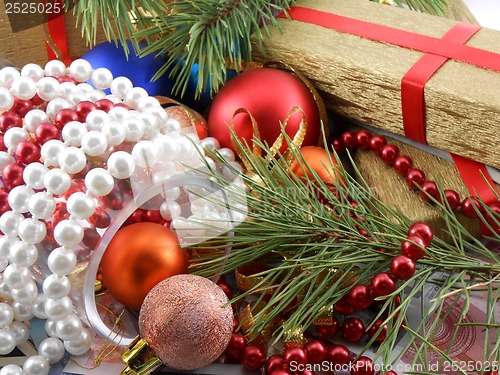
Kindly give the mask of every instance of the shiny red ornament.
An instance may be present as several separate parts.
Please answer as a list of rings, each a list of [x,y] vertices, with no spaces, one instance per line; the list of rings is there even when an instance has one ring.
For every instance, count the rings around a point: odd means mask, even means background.
[[[350,131],[345,131],[340,137],[341,144],[347,149],[351,150],[355,148],[357,146],[356,137],[354,133]]]
[[[283,356],[281,355],[274,355],[270,357],[266,360],[264,367],[264,368],[266,375],[270,375],[273,371],[279,370],[283,370],[284,363]]]
[[[41,145],[52,139],[60,139],[61,135],[60,131],[53,123],[49,122],[45,122],[38,125],[35,131],[35,140]]]
[[[387,325],[384,325],[381,331],[377,334],[377,331],[380,329],[381,325],[382,327],[383,319],[377,319],[374,324],[370,327],[367,333],[370,338],[376,337],[374,341],[377,343],[380,343],[384,341],[386,337],[387,333]]]
[[[270,145],[272,145],[281,133],[280,123],[284,122],[290,111],[296,106],[300,106],[304,112],[308,123],[306,135],[302,146],[316,145],[320,134],[320,118],[318,106],[313,96],[305,84],[293,75],[281,70],[269,68],[261,68],[247,71],[240,74],[229,81],[219,92],[215,97],[212,103],[208,119],[209,134],[218,139],[222,147],[234,149],[227,123],[234,123],[235,135],[246,140],[250,146],[253,135],[252,126],[249,116],[245,113],[240,113],[233,118],[235,112],[241,108],[248,110],[256,120],[262,141]],[[292,139],[297,132],[302,119],[301,111],[295,111],[291,116],[286,127],[286,132]],[[286,141],[280,150],[283,151],[286,147]]]
[[[356,133],[355,137],[357,146],[361,149],[365,149],[369,148],[370,144],[371,137],[371,133],[366,130],[361,130]]]
[[[375,367],[372,360],[368,357],[364,356],[362,356],[359,358],[353,363],[351,371],[351,375],[374,375],[375,371]]]
[[[399,155],[399,150],[397,146],[391,144],[387,144],[381,148],[380,155],[381,159],[383,160],[385,164],[389,165],[393,165],[396,159]]]
[[[88,114],[94,110],[97,109],[96,104],[93,103],[89,101],[82,101],[76,105],[75,110],[79,117],[79,121],[84,122],[85,122]]]
[[[111,218],[109,214],[105,208],[101,206],[98,206],[95,211],[94,213],[88,220],[94,227],[102,229],[106,228],[110,225],[111,221]]]
[[[477,210],[478,211],[482,210],[482,208],[476,197],[469,197],[464,199],[461,205],[461,209],[463,214],[467,217],[472,218],[477,218],[478,216]]]
[[[370,285],[371,290],[374,297],[384,296],[393,293],[396,289],[396,281],[387,273],[383,272],[375,275],[372,279]]]
[[[137,223],[119,230],[110,242],[106,249],[100,265],[103,284],[114,298],[129,308],[139,309],[145,297],[156,284],[171,276],[187,273],[188,263],[188,256],[186,251],[180,248],[178,238],[174,232],[154,223]]]
[[[159,222],[161,219],[161,215],[159,211],[160,210],[146,210],[144,214],[144,220],[150,222]]]
[[[233,333],[230,340],[228,345],[225,351],[225,354],[229,357],[233,359],[239,359],[243,358],[244,351],[247,346],[247,341],[245,337],[241,334],[239,333]]]
[[[350,303],[346,295],[338,301],[334,304],[334,307],[336,311],[343,315],[349,315],[353,314],[356,310]]]
[[[23,175],[24,167],[18,164],[12,164],[5,166],[2,172],[3,177],[6,184],[9,189],[11,189],[17,186],[24,184]]]
[[[283,358],[285,365],[287,365],[289,369],[292,362],[295,365],[306,365],[308,362],[308,356],[306,350],[300,347],[294,347],[292,348],[286,349],[283,354]]]
[[[345,365],[350,363],[351,359],[351,354],[349,350],[346,346],[338,344],[334,344],[329,348],[327,357],[328,361],[332,363],[334,365]]]
[[[379,135],[375,135],[370,139],[369,146],[372,151],[373,151],[377,153],[380,153],[383,147],[387,144],[387,139],[386,141],[385,137]]]
[[[26,140],[21,142],[16,146],[15,153],[16,157],[18,161],[24,164],[29,164],[33,162],[39,161],[40,157],[40,148],[35,142]]]
[[[425,180],[425,174],[422,170],[418,169],[410,169],[406,175],[406,182],[409,188],[413,190],[417,190],[419,185],[420,187],[424,184]]]
[[[22,118],[16,113],[12,111],[8,111],[1,114],[0,115],[0,131],[4,132],[4,133],[9,129],[15,127],[22,127]]]
[[[35,94],[33,98],[30,99],[31,103],[35,106],[39,106],[45,102],[45,101],[38,96],[38,94]]]
[[[394,258],[391,263],[390,268],[392,275],[399,279],[404,280],[408,280],[414,275],[416,268],[414,261],[403,255],[401,255]]]
[[[66,108],[65,109],[61,109],[56,115],[54,121],[54,122],[59,129],[61,129],[69,122],[74,121],[78,121],[81,119],[80,118],[76,111],[72,109]]]
[[[338,319],[334,316],[332,316],[332,320],[331,324],[326,324],[316,325],[316,331],[324,338],[330,338],[334,336],[337,332],[338,331],[339,323]]]
[[[266,355],[262,349],[254,346],[249,346],[244,349],[243,358],[243,364],[245,368],[251,371],[257,371],[262,368],[266,361]]]
[[[433,200],[431,199],[438,200],[440,199],[439,191],[435,182],[433,181],[426,181],[421,185],[422,189],[419,193],[422,200],[429,202],[433,202]]]
[[[326,358],[328,353],[328,347],[323,341],[319,340],[311,340],[304,345],[304,350],[306,351],[308,360],[310,364],[319,364],[323,362]]]
[[[358,318],[352,317],[347,319],[343,322],[341,327],[342,337],[346,340],[350,342],[358,342],[363,336],[365,332],[365,326],[363,322]]]
[[[426,248],[426,244],[420,236],[413,234],[408,237],[408,240],[403,241],[401,245],[401,251],[403,255],[409,258],[414,261],[422,258],[425,256],[425,252],[422,248]],[[413,244],[416,243],[417,245]]]
[[[413,224],[412,224],[408,230],[407,235],[411,236],[415,235],[419,237],[423,240],[424,245],[423,247],[429,246],[432,242],[434,236],[432,228],[427,224],[422,222],[417,222]]]
[[[109,112],[113,107],[114,109],[114,104],[111,100],[107,99],[100,99],[95,102],[95,106],[96,108],[105,112]]]
[[[6,212],[11,210],[11,208],[8,202],[8,191],[4,188],[0,188],[0,215],[1,215]]]
[[[396,172],[400,175],[405,176],[408,172],[413,166],[413,162],[409,157],[405,155],[401,155],[396,158],[393,164],[393,167]]]
[[[16,98],[15,97],[14,105],[12,109],[21,117],[24,118],[27,113],[32,109],[33,109],[33,103],[29,100],[23,100]]]
[[[458,193],[456,191],[447,189],[447,190],[444,191],[445,198],[447,201],[452,211],[453,210],[454,211],[460,204],[460,197]]]
[[[339,139],[334,139],[332,143],[333,148],[337,154],[341,155],[342,154],[346,151],[346,149],[344,145],[343,145]]]
[[[359,309],[363,309],[367,308],[371,305],[373,301],[373,297],[370,288],[364,285],[357,285],[352,287],[347,296],[349,302],[354,308]]]
[[[4,139],[4,134],[2,133],[0,133],[0,151],[7,151],[7,147],[5,146]]]

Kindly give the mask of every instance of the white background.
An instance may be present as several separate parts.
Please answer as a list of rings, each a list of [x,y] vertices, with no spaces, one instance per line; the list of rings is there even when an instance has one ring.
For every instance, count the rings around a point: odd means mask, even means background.
[[[485,27],[500,30],[500,0],[464,0],[464,2],[470,9],[480,24]]]

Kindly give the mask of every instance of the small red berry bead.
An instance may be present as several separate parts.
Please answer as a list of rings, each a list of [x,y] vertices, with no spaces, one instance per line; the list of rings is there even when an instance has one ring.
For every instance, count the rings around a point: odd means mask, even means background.
[[[364,285],[357,285],[352,287],[348,294],[348,300],[351,305],[355,308],[360,310],[367,308],[371,305],[373,301],[373,297],[370,288]]]
[[[355,317],[352,317],[345,320],[342,324],[341,330],[342,332],[342,337],[346,340],[350,342],[357,342],[364,336],[365,330],[365,325],[360,319]]]
[[[412,224],[408,230],[407,234],[409,235],[407,236],[412,236],[414,235],[420,237],[423,241],[424,244],[423,247],[429,246],[432,242],[434,236],[433,231],[429,225],[425,223],[421,222],[417,222],[413,224]]]
[[[323,341],[319,340],[312,340],[307,342],[304,346],[304,350],[305,350],[307,354],[308,362],[312,364],[320,364],[327,358],[328,352],[328,347]]]
[[[356,137],[354,133],[350,131],[347,131],[342,134],[340,138],[342,145],[348,149],[354,149],[356,146]]]
[[[370,149],[374,152],[379,153],[380,153],[383,147],[387,144],[387,139],[386,141],[385,137],[379,135],[375,135],[371,137],[369,144]]]
[[[339,323],[338,319],[334,316],[332,316],[332,320],[330,324],[326,324],[316,325],[316,332],[320,334],[323,338],[330,338],[334,336],[337,332],[338,331]]]
[[[390,268],[392,275],[401,280],[408,280],[414,275],[416,268],[414,261],[403,255],[401,255],[394,258],[391,263]]]
[[[425,256],[425,252],[422,248],[426,248],[426,244],[420,236],[414,235],[410,235],[407,240],[403,241],[401,245],[401,250],[403,255],[409,258],[414,261],[422,258]]]
[[[392,293],[396,290],[396,283],[394,279],[387,273],[383,272],[375,275],[372,279],[370,285],[372,292],[373,297],[377,298],[376,297],[388,295]]]
[[[473,197],[469,197],[464,199],[461,205],[462,213],[466,216],[470,218],[477,218],[478,216],[477,210],[479,212],[482,208],[477,198]]]
[[[419,192],[421,199],[428,202],[432,202],[432,199],[437,200],[439,200],[440,196],[439,195],[439,191],[435,182],[433,181],[425,181],[421,186],[422,190]]]
[[[418,169],[410,169],[406,175],[406,182],[409,188],[413,190],[417,190],[418,186],[422,186],[424,184],[425,180],[425,174],[422,170]]]
[[[266,355],[262,349],[255,346],[249,346],[244,349],[243,356],[243,364],[245,368],[251,371],[257,371],[262,368],[266,361]]]
[[[264,367],[264,368],[266,375],[270,375],[273,371],[278,370],[283,370],[284,363],[283,356],[281,355],[274,355],[270,357],[266,360]]]
[[[375,371],[375,367],[373,363],[372,359],[366,356],[362,356],[356,360],[353,364],[351,370],[351,375],[374,375]]]
[[[456,191],[448,189],[444,191],[445,200],[446,199],[449,205],[451,210],[456,210],[460,204],[460,197],[458,193]]]
[[[335,345],[330,346],[328,352],[327,358],[329,362],[330,362],[334,365],[345,365],[350,363],[351,359],[351,354],[349,350],[346,346],[338,344],[333,344]]]
[[[388,145],[383,146],[380,152],[380,155],[385,164],[389,165],[393,165],[396,159],[399,155],[399,150],[397,146],[390,144],[386,144]]]
[[[361,130],[356,133],[355,137],[357,146],[362,149],[366,149],[370,147],[371,134],[366,130]]]
[[[396,158],[393,164],[393,167],[396,172],[400,175],[405,176],[408,172],[413,166],[413,162],[412,161],[409,157],[405,155],[401,155]]]

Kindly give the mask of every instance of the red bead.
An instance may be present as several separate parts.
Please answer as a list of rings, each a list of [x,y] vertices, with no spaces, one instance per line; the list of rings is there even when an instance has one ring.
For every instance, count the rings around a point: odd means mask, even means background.
[[[404,176],[408,173],[409,169],[413,167],[413,162],[409,157],[405,155],[401,155],[396,158],[394,162],[393,166],[396,172],[400,175]]]
[[[44,103],[45,101],[38,96],[38,94],[35,94],[33,98],[30,99],[32,100],[30,100],[34,106],[38,106]]]
[[[88,247],[90,249],[94,249],[97,245],[101,238],[100,234],[99,234],[95,228],[90,228],[90,227],[84,229],[84,236],[82,241],[84,245]]]
[[[13,110],[21,117],[24,118],[27,113],[32,109],[33,109],[33,103],[29,100],[23,100],[16,98],[15,97],[14,105],[12,109]]]
[[[375,275],[372,279],[370,285],[371,290],[374,297],[384,296],[388,295],[392,293],[396,290],[396,283],[392,277],[387,273],[383,272]]]
[[[5,188],[0,188],[0,215],[1,215],[6,212],[11,210],[11,208],[8,202],[8,190],[4,189]]]
[[[357,285],[352,287],[348,294],[348,301],[354,308],[359,309],[363,309],[367,308],[371,305],[373,301],[373,297],[370,290],[368,286],[362,285]]]
[[[333,139],[332,145],[336,153],[340,155],[344,153],[346,150],[345,146],[342,143],[339,139],[335,139],[334,141]]]
[[[130,215],[129,220],[130,218],[133,223],[136,223],[144,221],[143,219],[144,211],[141,209],[137,209]]]
[[[283,370],[284,361],[283,360],[283,356],[281,355],[273,355],[267,359],[264,367],[266,375],[270,375],[273,371],[279,370]]]
[[[144,219],[145,221],[152,222],[159,222],[162,218],[160,213],[159,210],[148,210],[145,212]]]
[[[290,372],[287,371],[283,369],[277,369],[270,373],[270,375],[291,375]]]
[[[401,255],[394,258],[391,263],[390,268],[392,274],[397,278],[403,280],[408,280],[414,275],[416,268],[414,261],[403,255]]]
[[[422,200],[429,202],[432,202],[432,198],[437,201],[438,201],[440,197],[438,189],[436,183],[433,181],[426,181],[421,185],[422,189],[419,193]]]
[[[387,332],[387,325],[384,325],[381,331],[377,334],[377,332],[380,328],[381,327],[384,320],[382,319],[377,319],[367,332],[369,337],[372,338],[376,336],[374,342],[379,343],[383,342],[385,340]]]
[[[466,217],[473,218],[477,218],[478,216],[476,210],[478,211],[482,209],[482,208],[479,202],[476,197],[469,197],[464,199],[461,205],[462,212]]]
[[[488,206],[492,213],[487,212],[485,215],[486,217],[487,222],[492,226],[498,226],[500,222],[500,202],[497,201],[490,204]],[[496,223],[495,221],[496,218]]]
[[[374,375],[375,371],[375,367],[372,360],[368,357],[364,356],[362,356],[359,358],[353,363],[351,371],[351,375]]]
[[[54,122],[59,129],[61,129],[69,122],[74,121],[78,121],[81,119],[80,118],[76,111],[71,109],[66,108],[61,110],[56,114]]]
[[[445,190],[444,193],[445,198],[447,201],[452,211],[456,210],[456,209],[460,204],[460,197],[458,193],[456,191],[452,190]]]
[[[60,131],[59,130],[53,123],[49,122],[45,122],[38,125],[35,131],[35,139],[39,144],[43,144],[50,140],[56,139],[60,139],[61,135]]]
[[[114,104],[111,100],[107,99],[100,99],[95,102],[95,105],[97,109],[107,112],[113,108],[114,108]]]
[[[7,147],[5,146],[4,139],[4,134],[2,133],[0,133],[0,151],[7,151]]]
[[[424,257],[426,252],[422,248],[426,247],[424,240],[420,236],[414,235],[410,235],[407,241],[403,241],[401,245],[401,250],[403,255],[415,261]],[[418,246],[413,243],[411,242],[415,242]]]
[[[241,359],[243,356],[244,351],[247,346],[247,342],[245,338],[242,334],[237,333],[233,333],[230,340],[225,352],[228,357],[235,359]]]
[[[307,352],[302,348],[300,347],[292,347],[294,348],[286,349],[283,354],[283,358],[285,365],[289,368],[292,361],[294,365],[303,365],[307,364],[308,360]]]
[[[422,170],[418,169],[410,169],[407,174],[406,177],[406,182],[409,187],[413,190],[417,190],[418,189],[417,185],[420,186],[424,185],[425,179],[425,174]]]
[[[369,148],[370,144],[371,137],[371,133],[366,130],[361,130],[356,133],[355,137],[357,146],[362,149],[366,149]]]
[[[237,318],[234,318],[233,321],[233,332],[234,332],[238,329],[239,325],[239,322]]]
[[[96,105],[93,103],[89,101],[82,101],[76,105],[75,110],[79,117],[79,121],[84,122],[86,121],[87,115],[91,112],[96,109]]]
[[[380,155],[385,164],[389,165],[393,165],[396,159],[399,155],[399,150],[397,146],[391,144],[387,144],[381,148]]]
[[[15,154],[18,161],[24,164],[29,164],[40,160],[40,147],[32,141],[25,140],[19,143],[16,147]]]
[[[320,334],[323,338],[330,338],[334,336],[338,330],[339,324],[338,319],[334,316],[332,316],[332,320],[331,324],[328,324],[316,325],[316,332]]]
[[[243,364],[245,368],[251,371],[255,371],[259,370],[263,366],[266,361],[266,355],[263,350],[257,347],[253,346],[249,346],[244,349],[243,358]]]
[[[363,322],[359,319],[354,317],[350,317],[343,322],[341,327],[342,337],[346,340],[352,342],[358,342],[363,336],[365,332],[365,327]]]
[[[431,228],[428,224],[421,222],[417,222],[413,224],[412,224],[408,230],[407,235],[408,233],[408,236],[416,235],[422,239],[425,245],[424,247],[428,246],[432,243],[433,237],[433,232]]]
[[[9,112],[5,112],[0,115],[0,131],[4,132],[4,133],[9,129],[15,127],[22,127],[22,118],[16,113],[12,111],[7,111]]]
[[[102,229],[106,228],[110,225],[111,221],[111,218],[109,214],[105,208],[98,206],[95,211],[93,215],[89,218],[89,221],[94,227]]]
[[[370,140],[369,145],[370,149],[375,152],[378,153],[380,153],[382,149],[387,143],[387,142],[386,138],[380,135],[374,135]]]
[[[354,133],[350,131],[347,131],[343,133],[340,138],[341,144],[348,149],[354,149],[356,146],[356,138]]]
[[[310,364],[319,364],[323,362],[326,358],[328,353],[328,347],[323,341],[319,340],[313,340],[308,342],[304,346],[304,348],[307,353],[307,357]]]
[[[225,283],[218,282],[217,284],[222,290],[225,293],[229,300],[232,299],[233,295],[233,292],[230,286]]]
[[[329,362],[330,362],[334,365],[345,365],[351,362],[351,354],[348,348],[343,345],[338,344],[334,344],[329,348],[327,357]]]
[[[347,296],[343,296],[339,301],[337,301],[334,305],[335,310],[344,315],[349,315],[353,314],[356,310],[349,302]]]
[[[6,184],[9,189],[11,189],[17,186],[24,184],[23,175],[24,168],[20,165],[16,164],[11,164],[6,166],[5,166],[2,172],[3,177]]]

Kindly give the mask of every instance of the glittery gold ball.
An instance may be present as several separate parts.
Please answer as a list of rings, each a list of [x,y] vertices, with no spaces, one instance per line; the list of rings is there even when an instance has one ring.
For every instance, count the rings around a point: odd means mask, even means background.
[[[211,363],[223,353],[229,342],[233,329],[233,315],[231,306],[223,307],[228,301],[223,291],[214,283],[203,277],[187,274],[183,274],[170,277],[159,283],[150,291],[141,307],[139,319],[139,328],[141,336],[147,341],[156,354],[165,365],[180,370],[191,370],[199,368]]]

